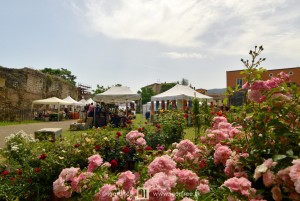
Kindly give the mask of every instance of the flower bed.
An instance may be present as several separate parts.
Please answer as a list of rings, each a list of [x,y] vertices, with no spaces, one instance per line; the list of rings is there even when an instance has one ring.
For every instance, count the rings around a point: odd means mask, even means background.
[[[132,125],[130,130],[115,130],[109,127],[93,130],[83,134],[78,138],[71,140],[62,139],[54,142],[45,141],[37,142],[22,132],[7,139],[6,143],[7,147],[1,152],[7,159],[7,164],[1,165],[0,199],[13,200],[20,198],[30,200],[34,195],[38,200],[50,199],[49,194],[53,191],[56,197],[86,200],[149,200],[251,200],[300,200],[300,146],[299,132],[300,112],[299,100],[300,96],[298,87],[289,82],[288,75],[283,73],[266,81],[258,80],[261,70],[256,68],[256,63],[251,64],[245,63],[248,82],[242,88],[249,99],[243,107],[237,108],[231,108],[230,112],[213,117],[210,126],[195,142],[182,138],[184,125],[181,120],[185,115],[177,113],[164,113],[155,127],[145,124],[138,128]],[[262,49],[250,51],[254,61]]]

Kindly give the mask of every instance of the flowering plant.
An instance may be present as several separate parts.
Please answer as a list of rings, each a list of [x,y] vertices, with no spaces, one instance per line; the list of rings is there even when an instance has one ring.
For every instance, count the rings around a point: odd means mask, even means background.
[[[187,139],[182,140],[183,129],[185,124],[184,116],[176,112],[163,112],[155,128],[142,128],[128,132],[112,130],[111,127],[96,129],[75,137],[71,140],[62,139],[54,142],[36,142],[36,147],[25,154],[26,159],[24,164],[17,162],[20,158],[12,154],[15,149],[11,141],[9,148],[4,149],[2,153],[6,153],[7,161],[0,168],[0,199],[6,200],[11,199],[15,200],[20,198],[29,200],[33,196],[37,197],[37,191],[44,194],[37,199],[49,199],[46,193],[53,189],[54,194],[60,198],[74,198],[78,196],[82,200],[134,200],[139,196],[144,196],[140,191],[149,193],[149,200],[181,200],[185,201],[198,200],[228,200],[232,201],[243,200],[255,201],[272,200],[300,200],[300,181],[299,176],[300,170],[299,123],[300,117],[299,100],[300,96],[298,87],[289,82],[288,76],[283,73],[266,81],[262,81],[258,75],[254,77],[252,75],[259,72],[254,70],[256,62],[246,73],[251,73],[251,76],[246,76],[248,83],[240,90],[246,90],[247,103],[231,118],[227,118],[223,115],[213,117],[210,123],[210,127],[203,132],[198,142],[194,143]],[[159,141],[151,140],[151,136],[156,137],[155,133],[160,134],[162,145],[150,147],[148,141],[154,144]],[[121,165],[133,159],[136,165],[131,168]],[[24,139],[24,148],[18,150],[27,150],[30,144]],[[249,53],[256,56],[261,52],[256,50]]]

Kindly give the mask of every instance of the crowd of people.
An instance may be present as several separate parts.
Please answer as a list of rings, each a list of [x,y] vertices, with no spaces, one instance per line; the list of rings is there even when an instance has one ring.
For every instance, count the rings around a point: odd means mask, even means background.
[[[114,127],[125,127],[127,122],[131,117],[132,115],[131,108],[127,107],[126,110],[119,109],[119,106],[115,105],[101,104],[103,105],[91,103],[86,105],[84,108],[84,121],[87,122],[88,118],[92,118],[92,122],[93,124],[96,128],[106,126],[111,123]]]

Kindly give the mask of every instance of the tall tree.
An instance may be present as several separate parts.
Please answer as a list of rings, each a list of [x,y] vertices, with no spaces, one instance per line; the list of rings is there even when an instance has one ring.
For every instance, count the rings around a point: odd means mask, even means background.
[[[106,87],[105,89],[105,87],[101,85],[101,87],[98,83],[97,85],[97,88],[94,90],[92,90],[93,94],[97,94],[102,93],[106,91],[112,87]],[[116,84],[114,85],[111,86],[121,87],[123,85],[121,84]]]
[[[93,94],[97,94],[102,93],[109,89],[110,87],[105,88],[105,87],[101,85],[101,87],[98,83],[97,85],[97,88],[94,90],[92,90]]]
[[[45,68],[41,70],[40,71],[47,74],[54,75],[60,77],[65,80],[69,82],[75,86],[76,84],[76,82],[75,81],[77,77],[74,75],[72,75],[72,72],[64,68],[59,69]]]
[[[155,94],[155,93],[152,88],[148,87],[144,87],[140,89],[142,90],[137,92],[140,94],[141,94],[142,102],[142,104],[146,104],[147,102],[151,101],[151,96],[154,96]]]
[[[168,90],[176,85],[176,83],[165,83],[161,84],[161,86],[160,93],[164,92]]]
[[[183,78],[181,82],[182,85],[187,86],[188,86],[189,82],[188,79]]]

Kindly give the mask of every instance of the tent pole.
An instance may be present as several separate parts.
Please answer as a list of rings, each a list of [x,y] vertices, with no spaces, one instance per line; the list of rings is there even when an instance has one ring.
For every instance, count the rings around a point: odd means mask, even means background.
[[[34,117],[33,113],[32,112],[33,112],[33,102],[31,106],[31,115],[33,115],[33,117]],[[34,118],[33,119],[34,119]]]
[[[59,121],[59,114],[60,108],[60,104],[58,102],[58,116],[57,121]]]
[[[94,110],[93,119],[93,128],[95,125],[95,112],[97,103],[95,102]]]

